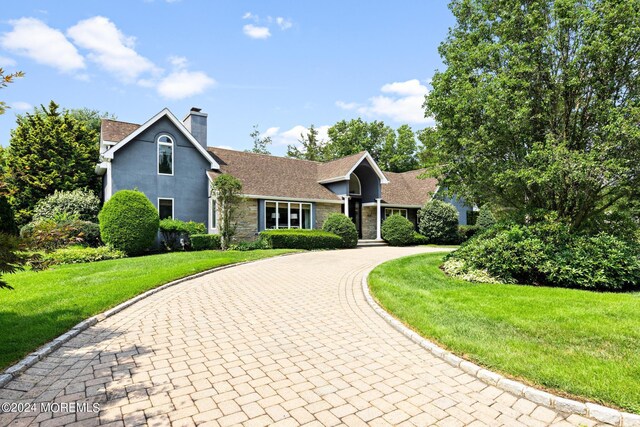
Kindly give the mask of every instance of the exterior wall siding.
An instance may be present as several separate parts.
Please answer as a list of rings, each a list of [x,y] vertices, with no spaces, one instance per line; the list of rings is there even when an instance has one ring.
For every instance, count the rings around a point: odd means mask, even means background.
[[[376,239],[377,235],[377,206],[362,206],[362,239]]]
[[[258,235],[258,211],[259,201],[255,199],[242,199],[239,204],[237,212],[237,223],[236,234],[233,241],[252,241],[256,239]]]
[[[137,189],[145,194],[157,209],[158,198],[174,198],[174,215],[176,219],[205,223],[208,229],[208,181],[206,177],[206,171],[210,169],[210,165],[207,161],[173,124],[168,118],[162,118],[137,137],[115,153],[112,163],[112,177],[113,193],[119,190],[128,189]],[[156,138],[162,134],[168,134],[174,141],[174,176],[157,175],[157,147]]]
[[[324,222],[330,214],[335,213],[341,213],[342,204],[326,203],[315,203],[315,209],[313,229],[321,229]]]

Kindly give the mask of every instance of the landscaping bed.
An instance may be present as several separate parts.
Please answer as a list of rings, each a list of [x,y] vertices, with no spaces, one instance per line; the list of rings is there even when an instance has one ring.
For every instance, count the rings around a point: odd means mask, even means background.
[[[3,277],[15,290],[3,292],[0,310],[0,321],[3,331],[0,335],[0,369],[4,369],[40,346],[65,332],[83,320],[117,305],[148,290],[180,278],[224,265],[261,259],[296,251],[284,250],[257,250],[240,252],[234,251],[216,251],[182,252],[71,265],[60,265],[41,272],[25,271]]]
[[[424,254],[387,262],[374,269],[369,278],[370,291],[386,310],[423,336],[469,360],[527,383],[549,389],[558,394],[581,398],[617,407],[637,414],[640,410],[640,293],[609,293],[570,289],[499,284],[476,284],[448,277],[439,269],[444,254]]]

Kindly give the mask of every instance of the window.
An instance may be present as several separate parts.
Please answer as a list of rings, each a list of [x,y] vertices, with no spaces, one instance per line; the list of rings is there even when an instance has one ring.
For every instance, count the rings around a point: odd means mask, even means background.
[[[173,140],[169,136],[163,135],[158,138],[158,174],[167,175],[173,175]]]
[[[350,177],[349,186],[349,194],[354,195],[361,195],[361,184],[359,179],[355,173],[352,173]]]
[[[287,229],[291,228],[300,229],[311,229],[311,203],[309,203],[265,201],[265,229]]]
[[[385,217],[387,218],[390,216],[395,214],[403,216],[408,219],[407,210],[407,209],[387,208],[385,208]]]
[[[158,199],[158,207],[159,217],[162,221],[162,219],[170,218],[174,218],[173,205],[173,199],[166,198],[168,199]]]
[[[211,198],[211,213],[212,211],[211,218],[211,228],[216,228],[217,226],[217,206],[216,199]]]

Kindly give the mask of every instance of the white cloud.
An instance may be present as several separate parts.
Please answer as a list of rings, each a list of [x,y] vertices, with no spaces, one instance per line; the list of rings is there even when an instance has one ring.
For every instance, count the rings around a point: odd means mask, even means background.
[[[22,101],[18,101],[10,104],[11,108],[17,110],[23,111],[32,110],[33,106],[29,103]]]
[[[418,79],[413,79],[403,82],[395,82],[383,85],[381,89],[382,93],[393,93],[398,95],[407,96],[423,96],[428,93],[428,89],[425,85],[421,84]]]
[[[274,145],[281,146],[294,145],[300,147],[299,139],[301,138],[301,134],[307,135],[309,129],[302,125],[296,125],[290,129],[280,132],[280,127],[272,127],[267,129],[261,136],[262,138],[267,137],[271,137]],[[325,125],[314,128],[318,131],[318,139],[321,141],[328,141],[328,130],[331,126]]]
[[[107,71],[112,73],[125,82],[132,82],[145,72],[157,72],[155,65],[146,58],[140,55],[134,50],[135,38],[126,36],[117,28],[115,24],[106,17],[97,16],[79,22],[74,26],[68,29],[67,34],[73,40],[75,44],[90,51],[88,57]]]
[[[279,26],[281,30],[286,30],[292,27],[292,21],[284,18],[282,17],[276,17],[276,22],[278,26]]]
[[[243,25],[243,30],[244,34],[251,38],[256,39],[265,39],[271,36],[270,31],[268,27],[255,26],[251,24]]]
[[[84,59],[78,52],[75,46],[69,42],[62,32],[48,26],[43,22],[35,18],[21,18],[9,22],[13,27],[12,31],[3,34],[0,38],[0,45],[5,49],[20,55],[28,57],[39,63],[52,67],[64,72],[71,72],[86,68]]]
[[[339,108],[346,110],[353,110],[360,106],[360,104],[354,102],[348,103],[347,103],[340,100],[335,103]]]
[[[415,78],[404,82],[395,82],[383,85],[380,90],[386,95],[378,95],[370,98],[366,104],[360,104],[353,102],[349,103],[337,100],[336,105],[340,108],[347,110],[354,110],[365,116],[377,118],[387,118],[397,122],[404,123],[434,125],[433,118],[424,118],[424,110],[422,106],[424,102],[424,97],[428,92],[428,88]]]
[[[198,71],[192,72],[184,70],[179,70],[171,73],[162,79],[157,86],[158,93],[165,98],[170,99],[182,99],[203,93],[207,89],[215,84],[215,80],[209,77],[203,72]]]
[[[17,65],[17,62],[13,59],[8,57],[0,56],[0,67],[12,67]]]
[[[168,59],[174,68],[179,69],[181,70],[186,68],[188,64],[188,61],[186,57],[178,56],[170,56]]]
[[[250,19],[255,21],[256,22],[260,21],[258,16],[253,14],[250,12],[246,12],[242,17],[243,20]]]

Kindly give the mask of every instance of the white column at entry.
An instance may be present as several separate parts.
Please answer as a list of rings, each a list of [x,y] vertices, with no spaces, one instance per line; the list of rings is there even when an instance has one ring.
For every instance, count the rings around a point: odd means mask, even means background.
[[[345,195],[344,198],[344,212],[345,216],[349,217],[349,199],[350,197]]]
[[[381,235],[381,199],[377,197],[376,202],[377,213],[376,236],[376,240],[382,240]]]

